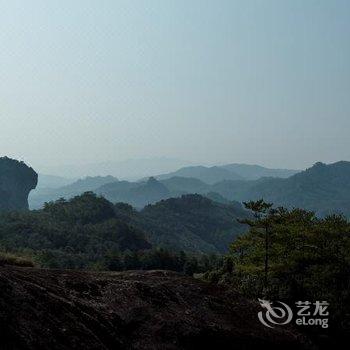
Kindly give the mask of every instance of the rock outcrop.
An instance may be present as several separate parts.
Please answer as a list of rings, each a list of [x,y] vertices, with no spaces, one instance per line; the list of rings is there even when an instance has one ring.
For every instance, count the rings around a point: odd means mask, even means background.
[[[25,163],[5,157],[1,157],[0,160],[0,211],[21,210],[28,209],[28,196],[30,191],[36,187],[38,175],[32,168],[28,167]]]
[[[309,349],[313,348],[307,339],[302,336],[294,329],[280,328],[269,329],[260,324],[257,317],[258,305],[225,288],[211,285],[176,273],[165,271],[88,272],[71,270],[67,271],[13,267],[0,267],[0,345],[5,349],[51,349],[160,349],[164,350],[187,349]]]

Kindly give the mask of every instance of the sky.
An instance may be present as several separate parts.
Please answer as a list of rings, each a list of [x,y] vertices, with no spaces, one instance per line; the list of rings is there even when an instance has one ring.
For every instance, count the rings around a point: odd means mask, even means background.
[[[172,158],[200,164],[246,163],[277,167],[303,169],[318,161],[331,162],[350,159],[350,1],[276,0],[253,1],[199,0],[129,0],[123,1],[109,0],[49,0],[0,1],[0,154],[23,160],[39,170],[65,164],[79,164],[149,158]]]

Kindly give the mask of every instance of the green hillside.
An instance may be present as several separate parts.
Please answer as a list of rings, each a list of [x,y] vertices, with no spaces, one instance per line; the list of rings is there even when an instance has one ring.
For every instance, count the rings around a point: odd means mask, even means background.
[[[181,250],[193,252],[214,253],[221,253],[226,251],[230,243],[236,236],[244,231],[245,227],[238,223],[237,219],[247,217],[248,213],[238,204],[222,204],[211,200],[200,195],[185,195],[178,198],[172,198],[161,201],[155,204],[146,206],[141,212],[137,212],[128,206],[116,204],[117,214],[122,219],[127,220],[134,225],[143,229],[150,241],[155,246],[159,246],[174,250]]]

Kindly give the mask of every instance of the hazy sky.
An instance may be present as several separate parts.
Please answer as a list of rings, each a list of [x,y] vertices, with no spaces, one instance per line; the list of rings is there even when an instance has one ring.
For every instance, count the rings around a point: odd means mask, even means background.
[[[0,0],[0,154],[22,159],[37,167],[76,162],[80,163],[150,157],[170,157],[202,163],[245,162],[270,166],[303,168],[317,161],[350,160],[350,1],[275,0],[251,1],[190,0],[122,1]]]

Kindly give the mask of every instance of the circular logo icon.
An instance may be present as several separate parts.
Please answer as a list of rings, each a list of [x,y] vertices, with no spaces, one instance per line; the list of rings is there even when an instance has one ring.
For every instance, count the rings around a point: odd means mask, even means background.
[[[284,325],[289,324],[293,317],[293,313],[290,307],[286,304],[282,302],[278,301],[279,306],[273,306],[271,302],[266,300],[258,299],[260,304],[265,310],[258,313],[258,317],[261,323],[265,326],[270,328],[274,328],[274,325]]]

